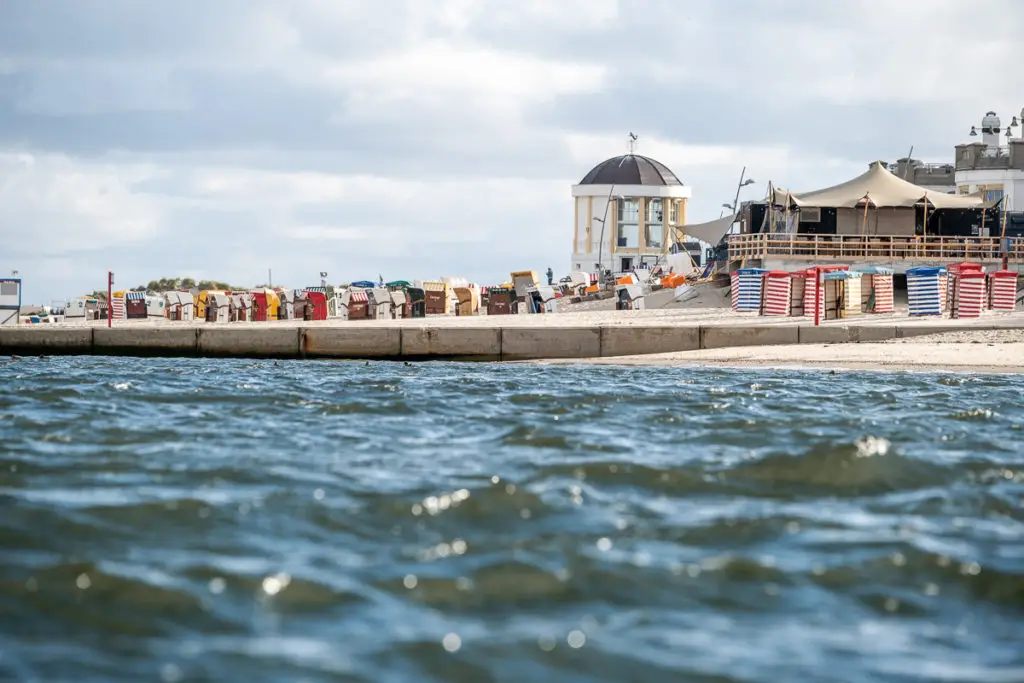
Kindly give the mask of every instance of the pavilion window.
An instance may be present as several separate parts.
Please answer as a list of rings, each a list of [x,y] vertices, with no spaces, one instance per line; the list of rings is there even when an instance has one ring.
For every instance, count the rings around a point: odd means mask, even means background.
[[[639,232],[640,200],[636,198],[623,198],[617,201],[617,225],[616,246],[622,248],[638,248]]]
[[[646,203],[645,222],[649,224],[654,223],[663,224],[663,208],[662,199],[658,198],[649,198]]]
[[[639,227],[637,224],[624,224],[620,223],[617,227],[617,246],[621,248],[634,248],[638,247]]]
[[[619,223],[639,223],[639,200],[635,198],[623,198],[617,202],[618,208],[618,214],[617,218]]]
[[[664,245],[664,238],[665,232],[664,225],[660,222],[656,223],[649,223],[645,225],[645,234],[646,246],[651,249],[656,249],[661,250]]]

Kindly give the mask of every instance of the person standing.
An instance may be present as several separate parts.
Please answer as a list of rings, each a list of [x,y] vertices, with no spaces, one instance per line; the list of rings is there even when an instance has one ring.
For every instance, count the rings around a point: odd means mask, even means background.
[[[554,274],[552,268],[549,266],[546,273],[547,277],[548,284],[549,286],[553,285],[553,278]]]

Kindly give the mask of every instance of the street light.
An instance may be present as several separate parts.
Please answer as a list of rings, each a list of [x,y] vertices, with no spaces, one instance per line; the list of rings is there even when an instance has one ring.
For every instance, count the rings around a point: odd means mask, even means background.
[[[606,222],[610,205],[612,201],[623,201],[624,198],[620,195],[614,195],[614,184],[610,190],[606,202],[603,218],[592,217],[591,221],[597,221],[601,223],[601,230],[599,242],[599,246],[598,261],[595,265],[599,276],[603,273],[603,248]]]
[[[999,120],[995,112],[989,111],[981,121],[982,133],[987,136],[994,135],[996,138],[996,145],[998,145],[998,137],[1002,132],[999,126]],[[1024,108],[1022,108],[1019,116],[1013,116],[1006,127],[1005,132],[1008,142],[1012,135],[1012,129],[1024,123]],[[969,136],[976,138],[979,134],[976,126],[972,125],[970,129]],[[1021,138],[1024,138],[1024,131],[1022,129]]]
[[[730,204],[726,203],[722,204],[722,208],[727,209],[734,214],[736,214],[738,207],[740,191],[744,187],[754,184],[756,181],[750,178],[744,179],[745,171],[745,167],[743,167],[733,203]]]
[[[1022,108],[1019,120],[1017,116],[1013,116],[1011,121],[1007,128],[1007,135],[1008,141],[1011,137],[1011,130],[1009,129],[1015,128],[1024,123],[1024,108]],[[1020,137],[1024,140],[1024,129],[1022,129]]]
[[[742,188],[755,183],[755,180],[748,178],[744,179],[746,168],[744,165],[737,187],[733,203],[728,207],[734,214],[738,211],[739,197]]]

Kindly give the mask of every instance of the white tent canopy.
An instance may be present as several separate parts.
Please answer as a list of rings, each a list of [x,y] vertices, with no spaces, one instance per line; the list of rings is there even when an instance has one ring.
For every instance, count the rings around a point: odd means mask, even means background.
[[[712,245],[717,245],[721,240],[729,231],[736,219],[735,215],[731,215],[703,223],[695,224],[686,224],[676,229],[692,238],[700,240]]]
[[[691,256],[686,251],[682,251],[675,253],[670,253],[666,258],[666,265],[674,274],[690,275],[698,272],[698,271]]]
[[[894,175],[879,162],[874,162],[865,173],[843,183],[823,189],[808,192],[794,193],[776,188],[773,193],[773,203],[777,205],[799,207],[856,208],[867,204],[874,208],[893,207],[911,207],[927,202],[932,209],[959,209],[982,208],[984,201],[980,197],[951,195],[917,186]]]

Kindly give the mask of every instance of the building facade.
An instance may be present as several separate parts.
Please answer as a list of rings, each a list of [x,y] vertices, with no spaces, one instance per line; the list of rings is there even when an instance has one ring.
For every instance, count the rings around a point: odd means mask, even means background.
[[[796,193],[776,188],[769,201],[748,203],[740,217],[744,233],[729,237],[728,262],[773,270],[794,271],[815,264],[885,265],[901,275],[910,267],[943,265],[966,260],[983,264],[991,270],[1005,266],[1019,272],[1024,268],[1024,239],[1015,238],[1007,229],[1007,240],[1001,237],[999,215],[981,195],[962,196],[914,185],[891,172],[886,164],[876,162],[864,173],[845,182],[817,190]]]
[[[663,262],[676,236],[675,229],[685,225],[687,205],[691,192],[666,165],[650,158],[631,153],[605,160],[590,170],[578,184],[571,186],[574,205],[574,225],[571,270],[587,272],[611,271],[622,272]]]
[[[0,325],[18,325],[22,311],[22,282],[20,278],[10,277],[12,278],[0,278]]]
[[[981,141],[958,145],[955,149],[955,178],[958,194],[983,193],[984,200],[990,202],[1002,199],[1002,209],[1012,211],[1024,210],[1024,130],[1021,137],[1012,138],[1012,129],[1020,125],[1015,116],[1005,131],[1005,145],[1001,137],[1004,132],[1000,118],[990,110],[982,120]],[[972,137],[977,135],[976,129],[972,128]]]
[[[995,112],[989,111],[982,119],[980,129],[980,141],[956,145],[953,163],[926,163],[910,158],[903,158],[886,166],[894,175],[926,189],[961,195],[981,193],[987,203],[1002,199],[1001,209],[1016,212],[1024,210],[1024,126],[1020,130],[1020,137],[1014,137],[1013,130],[1024,124],[1014,117],[1004,129],[1001,119]],[[972,126],[971,137],[979,137],[978,129]]]
[[[957,190],[954,165],[949,163],[926,163],[910,158],[902,158],[891,164],[887,164],[888,170],[896,176],[913,184],[928,190],[950,194],[955,194]]]

